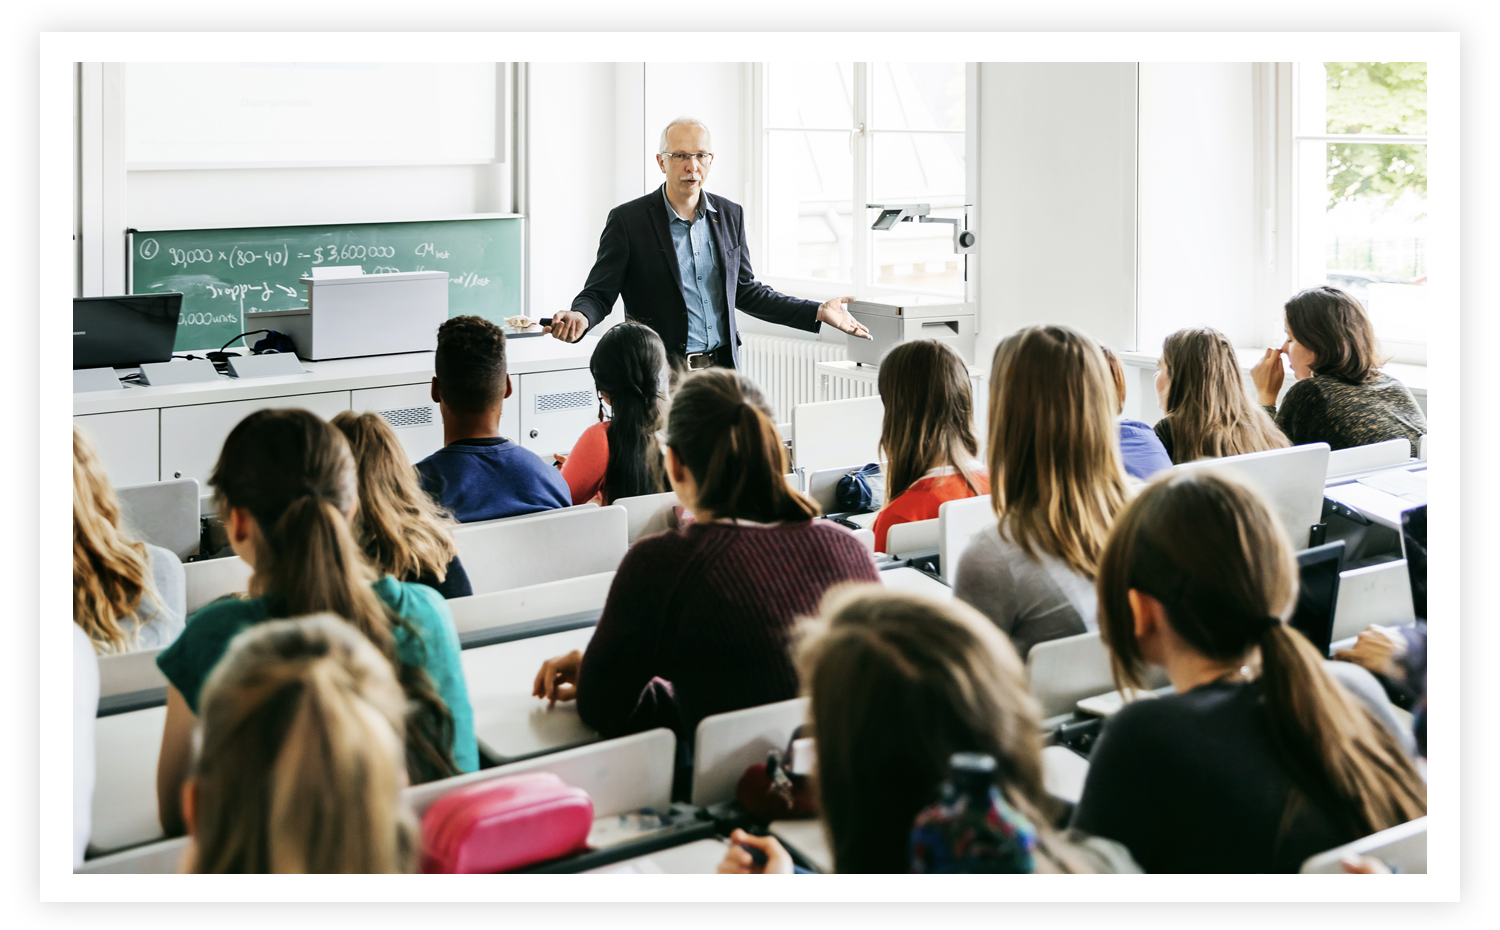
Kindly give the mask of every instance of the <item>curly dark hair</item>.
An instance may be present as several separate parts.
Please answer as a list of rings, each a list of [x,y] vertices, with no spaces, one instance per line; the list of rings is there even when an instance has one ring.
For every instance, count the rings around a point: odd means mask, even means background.
[[[475,315],[464,315],[449,319],[438,328],[435,370],[444,402],[453,409],[464,413],[479,414],[491,409],[503,400],[507,375],[504,331],[494,323]]]

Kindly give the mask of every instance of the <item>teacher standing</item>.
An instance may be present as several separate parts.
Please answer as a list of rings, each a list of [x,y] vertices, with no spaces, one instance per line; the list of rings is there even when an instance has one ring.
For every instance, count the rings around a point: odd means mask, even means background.
[[[612,209],[605,223],[595,264],[571,308],[554,315],[549,332],[558,339],[573,343],[610,313],[617,297],[623,297],[627,318],[647,324],[659,334],[674,362],[690,369],[738,366],[738,337],[734,311],[738,309],[766,321],[814,333],[822,322],[850,334],[869,339],[868,331],[850,315],[844,305],[853,297],[836,298],[822,303],[784,295],[755,280],[744,239],[743,210],[738,204],[702,190],[714,159],[708,128],[696,119],[678,117],[662,131],[656,161],[666,180],[656,191]]]

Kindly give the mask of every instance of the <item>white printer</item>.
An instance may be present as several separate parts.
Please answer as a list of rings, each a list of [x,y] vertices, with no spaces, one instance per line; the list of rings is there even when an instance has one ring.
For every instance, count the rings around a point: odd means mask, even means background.
[[[974,303],[944,298],[925,297],[893,298],[881,302],[858,300],[849,302],[846,306],[851,315],[870,331],[871,340],[847,337],[848,360],[867,365],[877,365],[886,353],[902,342],[923,339],[932,339],[944,342],[954,348],[968,365],[974,365],[976,324]]]
[[[290,310],[261,312],[247,317],[245,325],[275,329],[288,335],[296,344],[298,356],[311,361],[435,350],[437,328],[448,319],[449,274],[445,271],[394,272],[365,275],[355,268],[342,275],[300,278],[308,293],[308,307]]]

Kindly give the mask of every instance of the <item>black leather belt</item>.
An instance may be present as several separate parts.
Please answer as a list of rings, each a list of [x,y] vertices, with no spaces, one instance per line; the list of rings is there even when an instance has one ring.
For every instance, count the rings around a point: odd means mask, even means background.
[[[710,368],[716,366],[715,355],[719,350],[716,349],[698,353],[694,353],[686,355],[687,367],[690,370],[700,370]]]

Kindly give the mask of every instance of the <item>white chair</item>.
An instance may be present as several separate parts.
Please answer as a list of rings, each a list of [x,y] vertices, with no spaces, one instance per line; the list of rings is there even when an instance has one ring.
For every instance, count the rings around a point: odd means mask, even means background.
[[[568,784],[588,791],[593,802],[596,820],[648,807],[663,812],[670,808],[677,738],[669,729],[660,728],[652,730],[462,775],[406,789],[405,796],[419,817],[436,800],[452,791],[505,776],[540,771],[551,772]]]
[[[1422,461],[1428,461],[1428,435],[1424,434],[1420,437],[1417,458]]]
[[[100,680],[100,697],[104,698],[147,690],[166,687],[167,682],[156,665],[155,660],[165,647],[161,647],[118,654],[102,655],[98,657]]]
[[[869,529],[859,529],[855,530],[851,530],[851,534],[864,545],[866,549],[873,553],[875,544],[875,535],[873,530]]]
[[[1049,745],[1042,749],[1044,789],[1052,796],[1075,805],[1080,802],[1090,763],[1067,747],[1059,745]]]
[[[511,627],[564,616],[602,609],[616,572],[612,571],[448,600],[447,604],[453,616],[456,629],[460,635]]]
[[[1328,443],[1314,443],[1287,448],[1220,458],[1205,459],[1174,466],[1174,471],[1209,471],[1236,478],[1257,489],[1281,519],[1296,550],[1306,548],[1311,527],[1321,521],[1324,489],[1328,473]]]
[[[1411,442],[1403,436],[1389,440],[1329,452],[1327,477],[1331,477],[1367,471],[1389,466],[1402,465],[1411,459]]]
[[[87,860],[83,865],[75,870],[75,874],[173,874],[177,872],[184,852],[189,843],[189,837],[178,837]]]
[[[869,462],[817,470],[806,473],[806,494],[818,504],[823,513],[834,513],[840,510],[836,500],[837,489],[839,481],[848,474],[858,470]]]
[[[1382,861],[1397,871],[1408,874],[1425,874],[1427,870],[1427,818],[1425,816],[1370,835],[1311,857],[1304,862],[1299,870],[1300,874],[1342,874],[1341,860],[1347,856],[1370,856]]]
[[[877,396],[796,405],[792,410],[792,437],[796,468],[805,475],[812,472],[836,467],[849,462],[869,463],[878,460],[878,446],[883,416],[883,401]]]
[[[222,596],[244,592],[253,573],[250,565],[237,556],[185,563],[183,567],[185,577],[186,609],[189,614]]]
[[[1029,652],[1026,662],[1030,692],[1040,703],[1044,719],[1072,712],[1080,699],[1115,692],[1108,651],[1097,632],[1086,633],[1037,643]],[[1147,688],[1159,688],[1168,683],[1164,673],[1158,669],[1150,669],[1147,674]]]
[[[183,560],[199,553],[200,523],[199,485],[196,479],[184,478],[116,488],[126,526],[135,538],[167,549]]]
[[[568,508],[487,523],[459,525],[453,529],[453,537],[475,595],[616,570],[628,547],[628,518],[626,509],[619,505],[601,508]]]
[[[612,502],[625,508],[627,515],[627,540],[631,545],[639,538],[650,521],[663,509],[676,506],[680,503],[675,492],[668,491],[659,493],[623,498]]]
[[[98,718],[95,722],[95,751],[96,779],[92,804],[90,850],[107,853],[160,839],[164,836],[158,818],[156,790],[156,771],[166,714],[164,705],[141,710]]]
[[[1356,636],[1371,624],[1394,625],[1412,621],[1415,615],[1407,562],[1402,559],[1341,572],[1331,640],[1336,641]]]
[[[941,602],[948,602],[954,597],[952,588],[928,574],[912,567],[902,567],[885,569],[879,573],[882,584],[891,591],[918,596]]]
[[[808,698],[798,698],[790,700],[705,717],[696,728],[691,804],[702,807],[731,800],[740,777],[750,765],[765,761],[770,749],[784,750],[794,729],[805,722],[808,710]]]
[[[997,520],[990,495],[985,494],[963,499],[944,502],[939,508],[938,520],[940,561],[941,574],[949,585],[955,584],[958,566],[963,554],[975,535],[984,529],[995,524]]]
[[[598,734],[580,720],[576,702],[561,702],[550,708],[545,701],[532,696],[532,685],[544,661],[574,650],[585,651],[595,629],[590,626],[462,650],[461,661],[471,704],[476,737],[492,755],[507,763],[598,741]]]
[[[912,555],[940,550],[940,534],[939,519],[933,519],[896,524],[891,526],[887,533],[886,552],[896,558],[905,558]]]

